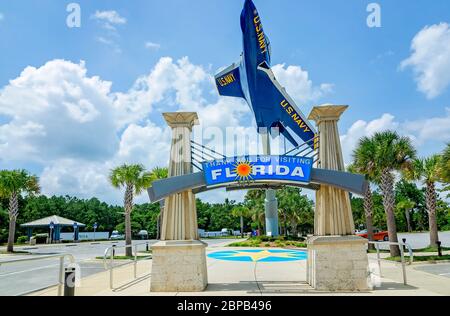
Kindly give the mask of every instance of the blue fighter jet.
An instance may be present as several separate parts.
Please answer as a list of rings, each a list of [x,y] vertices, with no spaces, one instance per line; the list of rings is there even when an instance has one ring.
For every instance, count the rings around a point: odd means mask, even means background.
[[[299,142],[292,135],[296,135],[313,149],[317,146],[315,129],[305,118],[292,99],[275,78],[270,66],[271,51],[269,39],[264,32],[259,14],[252,0],[246,0],[240,19],[243,36],[243,51],[240,64],[234,64],[220,72],[215,77],[219,95],[244,98],[255,116],[259,133],[272,132],[272,128],[277,127],[279,132],[291,143],[295,146],[299,146]]]

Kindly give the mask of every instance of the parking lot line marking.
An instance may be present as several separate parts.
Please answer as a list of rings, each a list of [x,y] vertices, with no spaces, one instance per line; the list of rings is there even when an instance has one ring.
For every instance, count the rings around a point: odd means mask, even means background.
[[[52,264],[54,265],[49,265],[36,268],[25,270],[14,272],[4,274],[0,274],[0,277],[8,276],[18,274],[29,272],[30,272],[34,271],[48,268],[58,266],[58,264]]]

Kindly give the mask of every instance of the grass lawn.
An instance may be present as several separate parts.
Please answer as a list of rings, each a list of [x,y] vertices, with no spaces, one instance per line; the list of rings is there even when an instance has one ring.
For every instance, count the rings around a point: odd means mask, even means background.
[[[306,248],[306,244],[302,241],[298,240],[287,240],[283,237],[273,238],[275,237],[258,236],[260,237],[253,237],[247,240],[241,242],[237,242],[229,244],[228,247],[263,247],[284,248]]]
[[[413,252],[433,252],[437,253],[438,251],[437,247],[425,247],[427,248],[417,249],[413,249]],[[447,251],[450,250],[450,248],[448,247],[441,247],[442,252],[443,251]]]
[[[415,253],[420,253],[427,252],[436,253],[436,255],[438,251],[437,247],[425,247],[427,248],[413,249],[414,254]],[[386,249],[380,249],[380,253],[389,253],[390,251]],[[449,251],[450,249],[449,247],[441,247],[441,250],[444,251]],[[374,249],[369,249],[368,252],[371,253],[375,253],[378,252]],[[407,253],[409,251],[406,249],[405,253]]]
[[[441,257],[440,257],[436,255],[432,255],[430,256],[414,256],[414,262],[436,261],[445,260],[450,260],[450,255],[444,255]],[[401,258],[399,257],[389,257],[385,259],[387,260],[401,262]],[[406,263],[409,259],[409,256],[404,256]]]
[[[21,255],[26,254],[31,254],[27,251],[15,251],[11,253],[11,252],[4,251],[0,251],[0,254],[23,254]]]
[[[241,237],[240,235],[236,236],[222,236],[206,237],[201,237],[201,239],[241,239]],[[246,238],[245,235],[242,239],[245,239]]]

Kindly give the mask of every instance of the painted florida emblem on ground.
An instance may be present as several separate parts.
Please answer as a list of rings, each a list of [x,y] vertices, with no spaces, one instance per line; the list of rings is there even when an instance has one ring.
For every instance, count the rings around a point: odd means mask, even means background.
[[[219,260],[233,261],[256,262],[281,262],[292,261],[307,260],[307,252],[304,251],[280,249],[252,249],[250,250],[234,250],[220,251],[209,254],[208,253],[208,257]]]

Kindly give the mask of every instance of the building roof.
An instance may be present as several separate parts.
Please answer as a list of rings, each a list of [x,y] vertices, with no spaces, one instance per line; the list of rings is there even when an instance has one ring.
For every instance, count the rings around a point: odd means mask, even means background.
[[[45,226],[49,226],[52,221],[55,225],[66,226],[72,226],[75,222],[77,223],[79,227],[85,227],[86,225],[75,221],[70,219],[65,218],[55,215],[48,217],[20,225],[22,227],[32,227]]]

